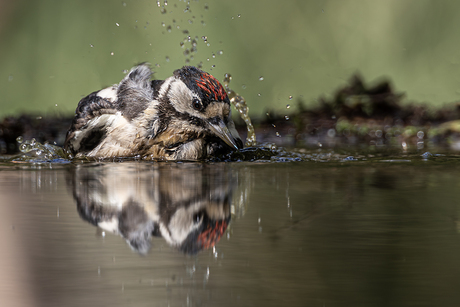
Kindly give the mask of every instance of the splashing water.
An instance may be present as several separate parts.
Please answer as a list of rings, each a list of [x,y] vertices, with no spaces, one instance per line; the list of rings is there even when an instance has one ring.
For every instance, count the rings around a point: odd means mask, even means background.
[[[64,149],[58,146],[47,144],[49,143],[42,144],[34,139],[28,140],[24,140],[22,136],[21,136],[16,139],[19,145],[20,154],[9,159],[9,161],[17,163],[29,162],[34,163],[52,162],[55,163],[70,163],[70,160],[74,157],[69,153],[65,152]]]
[[[249,109],[244,98],[230,88],[229,84],[232,78],[230,74],[226,73],[224,76],[224,80],[223,82],[231,103],[233,104],[238,111],[241,117],[245,121],[247,128],[247,136],[245,144],[246,147],[255,146],[256,144],[256,137],[253,125],[250,118],[248,114]]]

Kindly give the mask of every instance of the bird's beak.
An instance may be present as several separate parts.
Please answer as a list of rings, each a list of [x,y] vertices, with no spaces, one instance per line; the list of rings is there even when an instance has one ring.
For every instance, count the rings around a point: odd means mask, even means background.
[[[239,148],[233,136],[226,125],[224,123],[221,119],[218,120],[213,122],[209,122],[209,126],[211,131],[228,145],[233,148],[238,150]]]

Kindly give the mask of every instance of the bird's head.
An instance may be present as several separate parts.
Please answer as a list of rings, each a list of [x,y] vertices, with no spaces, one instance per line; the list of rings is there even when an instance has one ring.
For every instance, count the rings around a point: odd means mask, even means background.
[[[159,99],[162,103],[162,111],[165,118],[168,118],[168,126],[173,126],[177,128],[177,131],[190,131],[197,134],[197,138],[204,138],[213,143],[213,140],[222,141],[227,145],[233,149],[239,149],[243,148],[243,142],[235,129],[234,124],[231,118],[231,108],[229,99],[225,90],[218,80],[211,75],[197,68],[190,66],[186,66],[175,71],[173,76],[164,81],[159,90]]]

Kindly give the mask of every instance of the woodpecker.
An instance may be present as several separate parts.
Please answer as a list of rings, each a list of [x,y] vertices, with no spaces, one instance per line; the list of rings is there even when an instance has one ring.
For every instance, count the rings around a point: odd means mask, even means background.
[[[68,169],[67,184],[76,202],[77,211],[82,219],[105,231],[121,235],[132,249],[140,254],[147,254],[153,244],[153,237],[162,237],[170,245],[187,254],[195,254],[202,250],[211,248],[217,244],[226,231],[231,218],[232,197],[236,183],[228,164],[171,164],[154,165],[142,163],[126,162],[127,163],[105,164],[95,168],[87,164],[77,164]]]
[[[161,160],[200,160],[243,148],[243,143],[232,121],[230,101],[225,90],[218,80],[211,75],[193,66],[186,66],[174,71],[173,76],[163,80],[151,80],[152,70],[148,64],[143,63],[132,68],[119,84],[91,93],[78,103],[75,116],[67,133],[64,148],[75,155],[102,158],[140,156]]]

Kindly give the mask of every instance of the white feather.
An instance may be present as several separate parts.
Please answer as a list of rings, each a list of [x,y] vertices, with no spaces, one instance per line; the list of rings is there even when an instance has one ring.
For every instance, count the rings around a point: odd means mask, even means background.
[[[118,234],[118,219],[117,217],[113,217],[111,220],[103,221],[104,222],[99,222],[97,226],[106,231],[113,232],[111,233]]]
[[[112,85],[114,86],[108,87],[98,92],[97,95],[98,96],[104,99],[108,100],[113,103],[114,102],[116,102],[118,98],[117,95],[117,85]]]

